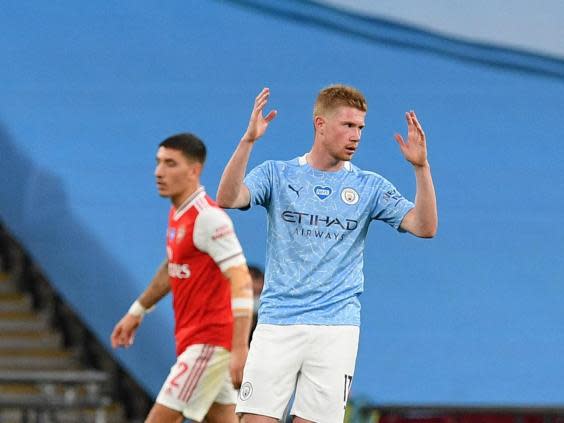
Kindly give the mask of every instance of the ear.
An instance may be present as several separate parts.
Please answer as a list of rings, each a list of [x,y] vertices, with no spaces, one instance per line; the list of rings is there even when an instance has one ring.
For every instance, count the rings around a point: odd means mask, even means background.
[[[317,115],[314,118],[314,126],[315,132],[323,136],[325,127],[326,121],[324,117]]]
[[[190,175],[195,178],[199,178],[202,172],[203,168],[203,164],[198,162],[194,162],[190,168]]]

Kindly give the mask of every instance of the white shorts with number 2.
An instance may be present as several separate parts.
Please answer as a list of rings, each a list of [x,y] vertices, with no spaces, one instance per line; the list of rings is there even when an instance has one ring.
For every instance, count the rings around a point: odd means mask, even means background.
[[[215,402],[222,404],[234,404],[236,400],[236,392],[233,386],[229,372],[230,352],[224,348],[211,345],[198,344],[190,346],[178,357],[169,374],[156,400],[157,403],[182,413],[186,418],[197,421],[202,421],[211,406]]]

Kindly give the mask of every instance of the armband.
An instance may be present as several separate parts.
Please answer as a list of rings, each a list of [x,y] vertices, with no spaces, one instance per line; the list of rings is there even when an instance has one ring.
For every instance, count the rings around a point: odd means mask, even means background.
[[[248,316],[252,316],[253,312],[253,297],[241,297],[237,298],[232,298],[232,309],[234,317]]]
[[[230,267],[227,271],[226,275],[229,279],[231,283],[231,296],[232,312],[234,317],[252,317],[253,311],[253,295],[251,278],[246,265],[242,265],[240,266]]]
[[[143,317],[144,315],[149,313],[154,310],[155,306],[153,306],[147,309],[137,300],[129,307],[128,313],[133,315],[134,316],[139,317]]]

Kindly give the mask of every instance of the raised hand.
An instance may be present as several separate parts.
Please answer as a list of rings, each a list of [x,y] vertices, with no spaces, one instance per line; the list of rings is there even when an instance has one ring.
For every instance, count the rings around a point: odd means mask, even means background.
[[[395,134],[395,138],[405,159],[415,166],[425,166],[427,163],[427,158],[426,137],[421,125],[416,116],[414,111],[406,112],[406,117],[408,128],[407,140],[404,140],[400,134]]]
[[[255,100],[248,127],[243,138],[244,139],[250,142],[254,142],[260,138],[265,132],[270,122],[275,118],[277,111],[275,110],[270,111],[266,116],[263,116],[263,111],[268,101],[269,95],[270,93],[269,88],[264,88],[258,95]]]

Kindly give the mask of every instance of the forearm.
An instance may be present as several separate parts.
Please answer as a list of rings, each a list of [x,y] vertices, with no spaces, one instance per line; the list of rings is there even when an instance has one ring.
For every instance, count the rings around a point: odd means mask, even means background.
[[[252,320],[253,304],[252,282],[250,274],[246,265],[242,265],[227,269],[224,273],[231,282],[232,302],[232,308],[234,317],[233,346],[234,350],[240,348],[247,347]]]
[[[144,308],[149,309],[170,292],[170,284],[168,272],[168,262],[166,259],[159,267],[154,277],[153,277],[145,291],[139,296],[138,301]]]
[[[233,384],[236,389],[240,387],[242,382],[244,366],[247,358],[249,348],[248,344],[249,340],[249,335],[251,324],[250,312],[248,315],[236,315],[234,319],[233,334],[230,365],[230,372]]]
[[[234,319],[233,333],[232,344],[232,350],[235,351],[248,348],[248,344],[249,340],[250,330],[252,322],[252,315],[246,315],[244,316],[236,316]]]
[[[238,208],[247,206],[249,201],[248,191],[244,187],[243,181],[253,145],[252,141],[242,138],[225,168],[220,181],[216,197],[216,200],[221,207],[226,208]]]
[[[432,178],[429,163],[423,166],[414,166],[416,181],[416,188],[414,224],[414,234],[421,237],[433,237],[436,233],[438,225],[438,217],[435,191]]]

